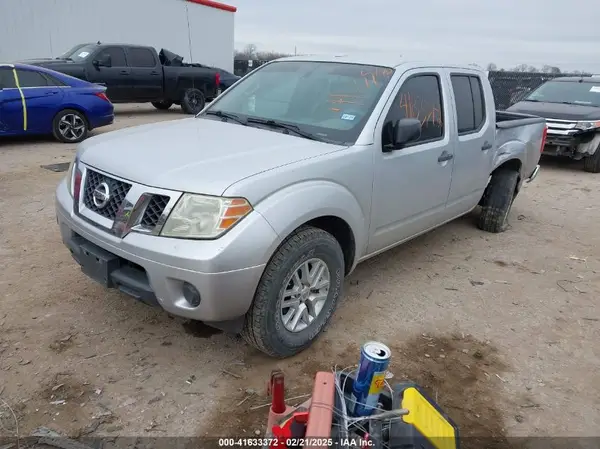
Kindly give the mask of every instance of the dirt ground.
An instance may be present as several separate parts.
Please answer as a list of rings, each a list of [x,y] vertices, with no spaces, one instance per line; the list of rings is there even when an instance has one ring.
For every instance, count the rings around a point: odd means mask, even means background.
[[[510,215],[511,229],[497,236],[477,230],[470,215],[360,265],[345,284],[345,295],[326,333],[307,351],[287,361],[271,360],[248,347],[238,338],[172,317],[114,291],[106,291],[84,277],[60,240],[54,214],[54,188],[64,175],[40,167],[71,160],[75,148],[46,139],[0,141],[0,358],[0,436],[16,435],[28,435],[39,425],[73,436],[252,436],[265,425],[267,412],[266,382],[272,369],[282,368],[287,378],[287,394],[292,404],[302,402],[316,371],[357,364],[360,344],[372,338],[386,343],[393,349],[393,381],[409,379],[421,384],[456,422],[464,436],[600,436],[600,232],[600,176],[583,172],[579,163],[547,160],[537,180],[522,191]],[[164,113],[145,106],[119,106],[116,124],[93,133],[149,122],[184,118],[178,108]]]

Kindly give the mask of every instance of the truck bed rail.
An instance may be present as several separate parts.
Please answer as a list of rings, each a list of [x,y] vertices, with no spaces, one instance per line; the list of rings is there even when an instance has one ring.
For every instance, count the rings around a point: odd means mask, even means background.
[[[496,111],[496,128],[501,129],[508,129],[530,124],[545,122],[545,119],[534,115],[518,113],[503,111]]]

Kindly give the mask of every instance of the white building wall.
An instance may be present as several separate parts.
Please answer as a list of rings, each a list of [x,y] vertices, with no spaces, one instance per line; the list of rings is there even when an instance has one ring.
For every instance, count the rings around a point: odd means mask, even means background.
[[[186,62],[191,61],[219,67],[233,72],[234,42],[234,13],[181,0],[0,0],[0,63],[33,58],[56,57],[79,43],[96,42],[135,44],[154,46],[157,50],[165,48],[182,56]]]

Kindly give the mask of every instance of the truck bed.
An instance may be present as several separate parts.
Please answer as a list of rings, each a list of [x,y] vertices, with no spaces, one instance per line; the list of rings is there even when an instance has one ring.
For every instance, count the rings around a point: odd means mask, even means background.
[[[507,129],[524,125],[535,123],[545,122],[545,119],[537,116],[527,114],[510,112],[504,111],[496,111],[496,127],[502,129]]]
[[[523,168],[528,171],[533,170],[538,161],[541,152],[542,142],[545,138],[545,132],[546,126],[544,118],[526,114],[517,113],[502,111],[496,111],[496,144],[499,150],[503,147],[510,147],[514,144],[522,145],[526,145],[525,153],[526,157]],[[529,176],[529,173],[524,174]]]

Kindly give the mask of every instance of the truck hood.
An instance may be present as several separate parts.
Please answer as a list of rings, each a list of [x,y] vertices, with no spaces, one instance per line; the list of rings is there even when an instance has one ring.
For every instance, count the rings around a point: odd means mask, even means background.
[[[74,62],[69,60],[63,59],[41,58],[37,59],[30,59],[19,61],[22,63],[27,64],[47,67],[61,65],[65,66],[74,64]]]
[[[550,119],[567,120],[600,120],[600,107],[581,105],[575,105],[554,103],[521,101],[509,107],[506,111],[530,114]]]
[[[119,177],[150,186],[172,190],[213,195],[220,195],[233,183],[265,171],[340,150],[346,147],[323,143],[277,132],[209,119],[191,118],[134,127],[108,133],[85,140],[79,147],[78,156],[83,163]]]

